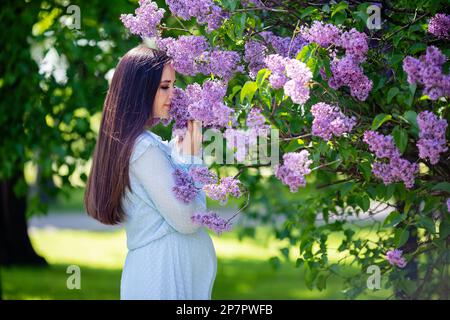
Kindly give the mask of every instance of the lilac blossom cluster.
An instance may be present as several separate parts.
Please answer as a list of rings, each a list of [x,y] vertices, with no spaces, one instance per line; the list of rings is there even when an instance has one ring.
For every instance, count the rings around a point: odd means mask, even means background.
[[[267,66],[271,71],[269,78],[269,82],[274,89],[277,89],[283,87],[286,95],[290,97],[293,102],[299,104],[304,104],[309,98],[309,83],[312,78],[312,72],[304,63],[298,60],[286,58],[277,54],[270,55],[265,58],[265,62]]]
[[[218,184],[215,183],[203,185],[203,190],[209,198],[219,201],[221,205],[224,205],[227,201],[230,194],[238,199],[242,194],[241,190],[239,186],[240,181],[232,177],[225,177],[220,179],[220,183]]]
[[[187,204],[191,202],[197,195],[199,190],[196,187],[194,181],[190,175],[184,171],[180,169],[175,169],[173,173],[173,177],[175,178],[175,186],[172,188],[176,198],[183,202]]]
[[[443,96],[450,96],[450,75],[444,75],[442,72],[442,67],[446,60],[446,58],[437,47],[429,46],[426,51],[426,53],[417,59],[410,56],[406,57],[403,62],[403,69],[407,74],[407,79],[410,84],[418,83],[424,85],[424,94],[429,96],[430,100],[436,100]]]
[[[320,137],[325,140],[330,140],[334,134],[334,136],[342,136],[345,132],[350,132],[356,123],[356,117],[347,117],[343,114],[338,106],[333,106],[325,103],[319,102],[321,103],[314,104],[311,108],[311,112],[314,117],[312,125],[312,134]]]
[[[352,96],[361,101],[365,101],[373,86],[373,82],[365,75],[360,64],[366,60],[366,56],[368,49],[368,44],[367,35],[358,31],[353,28],[349,31],[343,32],[337,27],[331,24],[326,24],[316,20],[310,27],[302,27],[300,33],[303,37],[310,42],[318,43],[321,47],[334,47],[330,54],[334,58],[330,64],[332,75],[328,80],[328,84],[331,88],[336,90],[343,86],[349,87]],[[345,52],[344,56],[340,58],[336,57],[336,48],[342,48]]]
[[[428,32],[441,39],[449,39],[450,37],[450,15],[446,14],[439,13],[434,16],[434,17],[430,19],[428,27]]]
[[[419,139],[417,143],[417,146],[419,150],[419,157],[423,159],[429,158],[431,164],[435,164],[439,163],[440,153],[447,152],[445,131],[448,125],[446,119],[438,119],[436,115],[429,111],[423,111],[417,115],[417,122],[420,130],[419,135]]]
[[[304,187],[306,183],[305,175],[309,174],[312,170],[309,168],[313,161],[309,159],[309,153],[307,150],[303,150],[298,152],[287,153],[283,155],[283,165],[275,165],[275,176],[282,181],[282,183],[289,186],[291,192],[296,192],[299,187]]]
[[[228,126],[230,121],[234,121],[234,110],[224,104],[223,99],[226,93],[226,83],[219,81],[213,81],[209,80],[204,82],[203,87],[196,83],[187,86],[185,92],[188,99],[188,111],[191,117],[194,119],[202,121],[204,127],[220,128]]]
[[[225,231],[229,231],[231,229],[232,223],[219,216],[218,214],[212,211],[207,211],[209,212],[201,213],[197,213],[192,216],[191,219],[194,223],[207,227],[215,232],[219,235],[223,232]]]
[[[256,41],[250,40],[245,45],[245,52],[244,59],[248,64],[249,74],[252,79],[255,79],[258,73],[258,71],[266,67],[265,61],[264,60],[268,50],[266,46],[261,43]]]
[[[450,214],[450,198],[448,198],[447,201],[447,209]]]
[[[298,35],[293,38],[291,37],[282,37],[277,35],[269,31],[265,31],[260,33],[261,37],[264,39],[265,43],[273,48],[276,54],[278,54],[284,57],[295,58],[301,50],[307,43],[307,42],[302,36]]]
[[[379,158],[386,158],[390,161],[387,163],[377,161],[373,163],[372,172],[377,178],[382,179],[384,184],[387,185],[396,182],[403,181],[407,189],[408,188],[413,188],[415,176],[419,169],[418,163],[412,163],[407,160],[400,157],[400,152],[394,143],[392,136],[385,136],[369,130],[364,133],[363,141],[369,145],[369,149]]]
[[[407,264],[404,257],[401,255],[403,254],[402,250],[395,249],[393,250],[389,250],[386,254],[386,258],[391,265],[396,266],[400,268],[404,268],[406,265]]]
[[[179,88],[175,88],[173,96],[171,102],[171,106],[169,112],[169,119],[175,121],[172,128],[173,132],[173,136],[184,136],[188,121],[192,119],[189,113],[188,108],[189,102],[188,98],[186,94],[183,90]]]
[[[300,32],[301,36],[309,42],[314,42],[325,48],[331,45],[335,44],[339,41],[340,33],[340,29],[332,24],[326,24],[320,21],[314,21],[310,27],[303,26],[300,28]]]
[[[307,42],[299,35],[293,38],[289,37],[284,37],[278,36],[268,30],[260,33],[265,43],[263,43],[253,40],[248,41],[245,46],[245,55],[244,60],[248,63],[249,73],[250,77],[254,79],[257,75],[258,71],[266,67],[265,59],[270,50],[269,49],[270,46],[276,54],[286,58],[295,58]]]
[[[227,147],[231,149],[237,149],[235,154],[235,158],[240,162],[244,162],[245,159],[248,153],[253,146],[257,145],[258,137],[263,136],[267,136],[270,131],[270,125],[265,124],[266,120],[262,114],[260,108],[252,108],[248,114],[246,122],[248,129],[244,130],[232,128],[227,128],[223,135],[227,142]]]
[[[210,32],[218,28],[222,25],[224,19],[228,18],[227,13],[222,10],[218,5],[214,4],[214,0],[166,0],[170,10],[174,15],[180,17],[184,20],[189,20],[193,17],[195,17],[200,25],[207,24],[207,31]]]
[[[126,28],[128,28],[132,34],[138,35],[142,38],[148,37],[159,36],[157,28],[160,22],[164,15],[165,11],[164,9],[159,9],[156,3],[152,1],[146,0],[139,0],[139,7],[135,11],[135,16],[131,14],[121,14],[120,19]]]
[[[208,184],[213,184],[217,183],[217,175],[213,172],[211,172],[208,168],[204,167],[200,166],[202,167],[195,167],[191,169],[190,168],[189,174],[194,181],[198,183],[203,185]]]
[[[176,39],[172,38],[157,39],[157,44],[160,49],[166,51],[167,55],[173,59],[174,63],[174,67],[177,72],[186,75],[193,76],[199,73],[207,75],[213,74],[215,76],[222,78],[227,81],[237,72],[242,72],[244,68],[240,64],[240,57],[238,53],[234,51],[225,51],[214,48],[212,50],[205,37],[201,36],[181,36]]]

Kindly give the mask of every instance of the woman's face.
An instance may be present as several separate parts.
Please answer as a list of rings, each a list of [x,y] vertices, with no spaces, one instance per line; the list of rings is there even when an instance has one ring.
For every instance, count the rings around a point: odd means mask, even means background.
[[[159,87],[156,93],[153,108],[153,117],[155,118],[168,119],[171,102],[173,95],[174,91],[175,77],[175,71],[172,63],[169,63],[164,66]]]

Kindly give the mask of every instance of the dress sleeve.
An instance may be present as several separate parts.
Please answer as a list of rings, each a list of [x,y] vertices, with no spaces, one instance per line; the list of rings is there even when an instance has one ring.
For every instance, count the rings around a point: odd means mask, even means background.
[[[165,152],[160,148],[153,144],[148,144],[143,151],[136,153],[139,155],[131,158],[130,165],[130,173],[134,175],[145,191],[148,196],[153,202],[156,208],[167,222],[171,226],[180,233],[188,234],[196,232],[201,226],[194,224],[191,220],[191,216],[198,211],[204,211],[206,208],[206,199],[203,191],[200,191],[198,195],[188,204],[186,204],[176,198],[172,189],[175,185],[175,180],[173,173],[176,167],[170,160]]]
[[[171,157],[175,163],[185,167],[188,172],[191,168],[197,167],[206,166],[204,162],[201,157],[202,153],[202,149],[200,149],[199,153],[196,155],[182,155],[178,149],[177,151],[176,144],[176,137],[175,137],[169,142],[169,146],[171,151]]]

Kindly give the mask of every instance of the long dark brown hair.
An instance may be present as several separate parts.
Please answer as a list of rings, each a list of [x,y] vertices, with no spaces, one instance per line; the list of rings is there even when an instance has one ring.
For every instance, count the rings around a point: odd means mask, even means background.
[[[105,99],[99,134],[93,155],[91,170],[87,182],[84,198],[85,209],[90,216],[105,224],[113,225],[123,222],[125,215],[121,200],[127,186],[131,190],[129,178],[129,161],[135,140],[144,130],[146,125],[153,116],[153,107],[154,99],[160,83],[164,66],[171,60],[164,52],[149,48],[144,45],[139,45],[126,53],[120,60],[116,68]]]

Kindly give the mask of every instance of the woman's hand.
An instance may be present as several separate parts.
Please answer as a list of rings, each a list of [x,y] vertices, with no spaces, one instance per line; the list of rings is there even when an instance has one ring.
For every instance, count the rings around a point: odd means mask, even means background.
[[[177,148],[182,155],[187,155],[200,156],[200,153],[202,145],[202,125],[201,121],[195,120],[189,120],[188,125],[185,136],[183,138],[179,136],[177,142]]]

